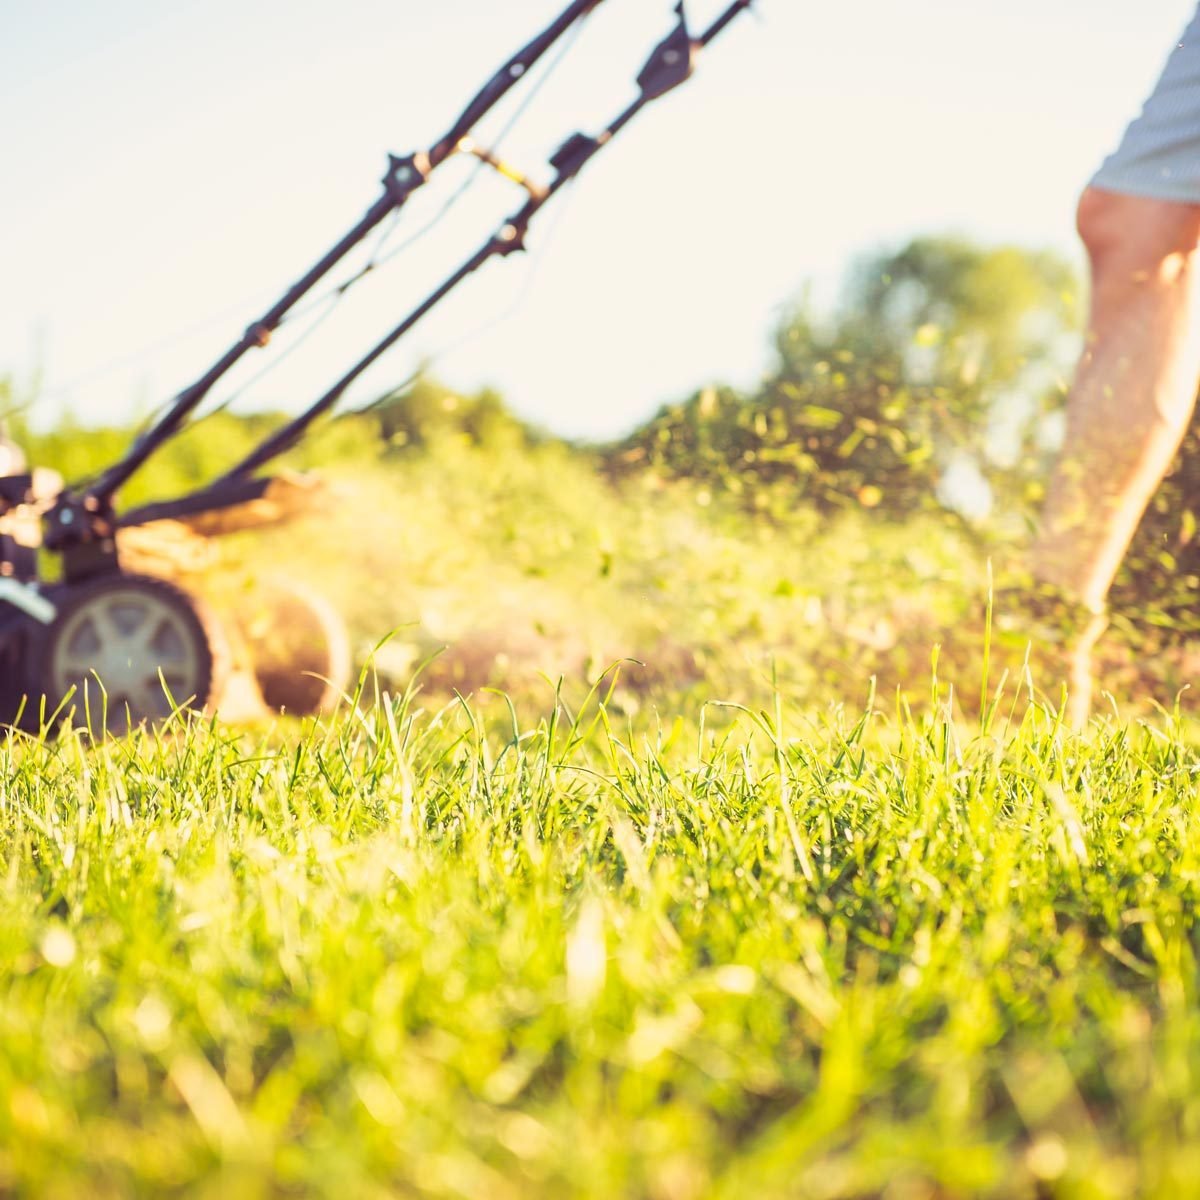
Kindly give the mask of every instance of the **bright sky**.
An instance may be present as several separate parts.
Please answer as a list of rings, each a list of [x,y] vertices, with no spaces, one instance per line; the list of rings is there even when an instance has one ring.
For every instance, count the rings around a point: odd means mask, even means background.
[[[782,308],[809,282],[825,297],[853,256],[917,232],[951,232],[1072,251],[1076,192],[1135,114],[1195,0],[759,0],[760,20],[744,15],[708,52],[695,79],[649,110],[596,161],[535,229],[527,259],[492,263],[363,379],[353,397],[369,399],[448,346],[435,372],[458,387],[495,383],[519,412],[565,434],[619,433],[663,403],[714,379],[750,383],[769,363],[768,335]],[[68,405],[84,419],[107,420],[147,409],[187,383],[375,201],[386,156],[431,144],[492,69],[560,9],[566,0],[110,0],[0,1],[0,212],[0,369],[25,386],[41,370],[43,415]],[[248,395],[245,403],[296,408],[323,390],[521,202],[509,185],[488,182],[412,254],[367,281],[303,347]],[[634,95],[632,79],[671,19],[672,0],[605,0],[504,151],[533,174],[566,133],[599,128]],[[415,227],[463,176],[456,165],[405,212]],[[698,29],[722,7],[721,0],[696,0],[689,6]]]

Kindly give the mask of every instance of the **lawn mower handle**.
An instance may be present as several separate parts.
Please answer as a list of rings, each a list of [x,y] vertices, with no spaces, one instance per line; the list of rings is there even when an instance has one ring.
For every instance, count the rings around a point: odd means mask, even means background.
[[[508,59],[475,95],[448,131],[429,150],[402,157],[391,155],[383,183],[384,192],[355,226],[283,294],[277,302],[247,328],[240,338],[199,378],[176,396],[163,415],[137,439],[128,452],[85,488],[80,489],[92,503],[80,507],[80,513],[110,511],[114,494],[183,423],[215,385],[250,349],[265,346],[288,312],[386,217],[403,206],[414,191],[423,185],[433,170],[457,151],[459,143],[472,129],[571,27],[597,7],[604,0],[572,0],[550,24]],[[79,522],[74,518],[52,523],[66,546],[75,538]]]
[[[490,259],[524,251],[526,234],[535,216],[647,105],[689,80],[699,52],[717,37],[737,15],[750,8],[754,0],[733,0],[701,35],[693,37],[688,31],[683,2],[675,8],[679,19],[674,29],[655,47],[636,79],[640,94],[596,136],[578,132],[569,136],[549,160],[555,174],[549,185],[532,190],[526,202],[507,222],[314,403],[274,433],[216,482],[226,486],[243,479],[294,445],[318,417],[334,408],[351,384],[449,294]]]
[[[116,532],[120,525],[188,515],[243,502],[251,474],[295,444],[317,418],[333,408],[351,384],[460,283],[491,259],[524,250],[527,231],[536,214],[648,104],[683,84],[693,73],[697,56],[754,0],[731,0],[699,37],[689,34],[683,0],[675,7],[679,19],[670,33],[656,46],[637,77],[638,97],[596,135],[574,133],[548,160],[555,176],[546,187],[535,187],[518,175],[529,198],[499,230],[325,393],[213,483],[186,496],[142,508],[119,519],[113,504],[114,494],[162,444],[175,434],[212,388],[252,347],[263,346],[296,303],[387,216],[401,208],[440,163],[469,145],[468,133],[565,32],[598,6],[603,0],[574,0],[546,28],[507,61],[474,96],[447,133],[427,151],[390,159],[381,195],[361,220],[222,355],[200,378],[175,397],[161,417],[142,434],[124,456],[89,483],[65,489],[43,518],[43,545],[62,554],[65,578],[74,582],[117,567]]]

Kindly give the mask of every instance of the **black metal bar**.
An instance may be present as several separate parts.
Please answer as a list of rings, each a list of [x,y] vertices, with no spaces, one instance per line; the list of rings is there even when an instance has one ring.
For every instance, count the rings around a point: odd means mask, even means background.
[[[524,237],[533,218],[563,187],[647,105],[691,76],[690,67],[667,86],[648,87],[597,136],[573,134],[550,160],[557,173],[549,185],[535,194],[485,243],[314,403],[262,442],[259,446],[217,481],[222,485],[243,477],[293,446],[316,419],[334,407],[348,388],[459,284],[493,257],[524,251]],[[691,53],[712,41],[742,11],[750,7],[752,0],[735,0],[698,39],[689,40]],[[678,42],[674,34],[657,47],[638,79],[643,79],[657,67],[662,54],[674,52]],[[687,32],[680,5],[680,28]]]
[[[353,229],[347,234],[293,285],[276,304],[248,327],[239,340],[222,355],[202,376],[177,395],[167,412],[137,440],[123,458],[106,470],[88,489],[88,494],[106,502],[182,424],[218,381],[253,347],[262,346],[293,306],[331,269],[368,235],[398,205],[386,191]]]
[[[204,513],[232,507],[262,498],[273,481],[269,476],[258,478],[214,483],[199,491],[175,499],[148,504],[121,514],[117,521],[119,529],[139,526],[166,519],[176,520]]]
[[[701,47],[706,47],[742,12],[750,9],[755,0],[735,0],[717,17],[697,40]]]
[[[184,422],[214,386],[252,347],[263,346],[294,305],[389,214],[403,206],[410,194],[423,184],[431,171],[454,153],[460,140],[487,114],[566,31],[599,5],[603,0],[573,0],[551,24],[507,60],[468,104],[448,132],[426,153],[402,159],[391,156],[382,194],[360,221],[239,338],[201,377],[178,394],[162,417],[136,441],[129,451],[86,489],[86,495],[107,509],[114,494]]]
[[[334,407],[353,382],[421,320],[434,307],[459,284],[492,256],[489,242],[461,266],[411,312],[389,334],[361,359],[325,393],[307,409],[271,435],[244,459],[218,479],[217,483],[227,483],[243,477],[290,448],[319,417]]]
[[[430,152],[430,158],[435,164],[453,153],[458,143],[496,103],[500,98],[569,28],[599,5],[603,0],[575,0],[551,25],[510,58],[471,100],[454,126]]]

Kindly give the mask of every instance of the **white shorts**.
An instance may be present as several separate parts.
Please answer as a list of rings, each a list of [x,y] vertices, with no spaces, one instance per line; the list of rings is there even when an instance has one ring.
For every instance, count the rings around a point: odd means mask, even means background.
[[[1107,158],[1093,179],[1091,185],[1108,190],[1183,203],[1200,204],[1200,7],[1167,61],[1163,72],[1141,115],[1130,124],[1117,150]]]

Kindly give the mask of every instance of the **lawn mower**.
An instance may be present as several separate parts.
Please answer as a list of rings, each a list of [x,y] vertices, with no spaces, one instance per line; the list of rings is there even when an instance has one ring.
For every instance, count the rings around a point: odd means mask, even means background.
[[[489,261],[522,252],[533,220],[646,106],[688,80],[700,54],[753,0],[732,0],[703,32],[692,34],[683,3],[677,4],[672,29],[654,49],[636,78],[637,96],[597,134],[573,133],[549,158],[550,180],[538,183],[472,137],[478,125],[559,42],[563,43],[604,0],[573,0],[549,25],[508,59],[478,91],[443,137],[425,151],[389,157],[380,195],[361,219],[230,346],[200,377],[173,397],[118,461],[90,478],[65,485],[50,472],[28,470],[19,446],[0,439],[0,724],[42,728],[74,712],[77,722],[117,731],[166,717],[179,708],[212,706],[220,695],[229,659],[230,634],[194,594],[171,579],[137,569],[124,547],[132,531],[172,523],[201,530],[216,517],[241,512],[289,510],[298,485],[288,475],[261,475],[264,466],[295,445],[313,423],[336,408],[349,387],[450,293]],[[189,494],[119,512],[117,492],[159,448],[198,418],[197,411],[219,381],[251,351],[261,349],[325,277],[386,220],[393,219],[441,165],[459,154],[497,172],[525,194],[519,208],[488,239],[323,394],[276,430],[222,476]],[[337,299],[379,263],[374,258],[329,293]],[[280,623],[303,625],[304,600],[292,596],[293,607]]]

